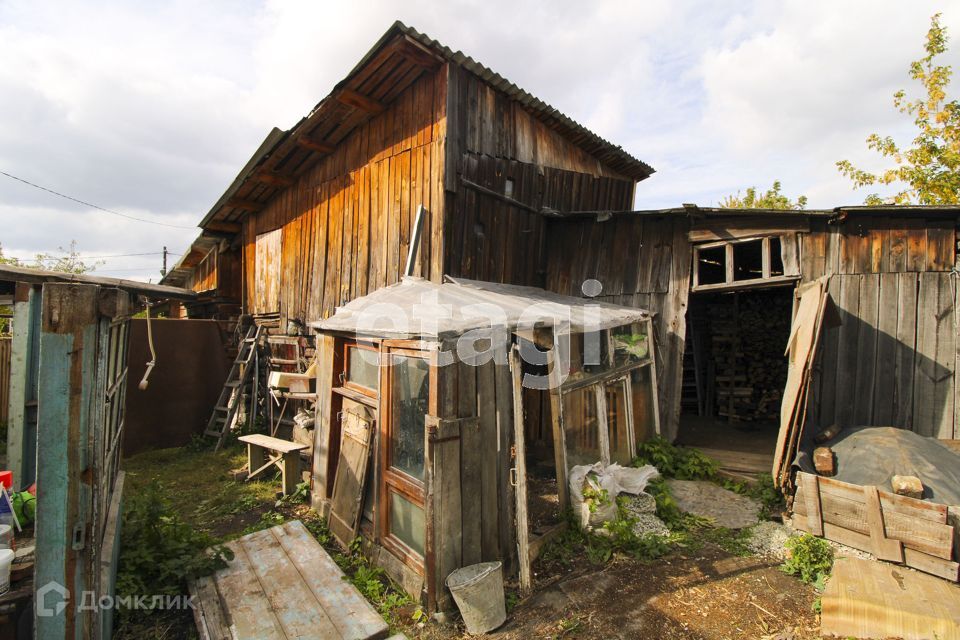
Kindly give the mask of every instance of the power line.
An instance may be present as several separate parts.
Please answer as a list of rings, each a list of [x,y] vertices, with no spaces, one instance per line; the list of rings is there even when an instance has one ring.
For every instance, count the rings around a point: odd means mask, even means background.
[[[135,221],[162,226],[181,229],[195,229],[196,227],[177,225],[139,218],[131,215],[105,208],[53,190],[39,185],[0,170],[0,174],[12,179],[57,196],[107,213]]]
[[[126,257],[160,255],[164,252],[150,252],[125,254],[105,255],[87,255],[71,256],[67,255],[63,256],[48,255],[38,257],[42,260],[58,260],[72,257],[78,259],[94,260],[101,259],[109,259]]]

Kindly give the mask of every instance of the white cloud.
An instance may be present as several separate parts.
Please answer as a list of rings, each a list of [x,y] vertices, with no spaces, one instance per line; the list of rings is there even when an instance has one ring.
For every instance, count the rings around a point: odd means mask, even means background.
[[[679,0],[528,3],[461,0],[439,3],[417,0],[401,5],[383,0],[350,4],[306,0],[144,4],[103,0],[83,3],[0,0],[0,168],[103,206],[177,224],[194,225],[215,201],[272,126],[289,127],[312,108],[398,18],[455,49],[460,49],[658,169],[658,173],[638,187],[638,206],[673,206],[683,202],[714,203],[728,193],[781,179],[788,194],[806,193],[815,207],[862,201],[832,166],[839,157],[874,164],[862,141],[870,131],[907,133],[909,128],[891,106],[891,92],[907,85],[906,65],[918,56],[934,2],[790,0],[725,3]],[[84,255],[183,249],[196,232],[127,222],[53,197],[0,177],[0,241],[6,251],[27,255],[78,241]],[[101,269],[115,275],[143,276],[154,257],[113,260]],[[948,7],[943,22],[960,38],[960,11]]]

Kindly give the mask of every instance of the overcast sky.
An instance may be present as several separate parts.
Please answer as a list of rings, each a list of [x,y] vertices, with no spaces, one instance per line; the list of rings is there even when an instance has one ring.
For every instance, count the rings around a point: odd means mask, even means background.
[[[892,94],[899,88],[915,89],[906,76],[909,62],[920,57],[930,16],[946,4],[919,0],[801,0],[742,2],[659,0],[628,2],[510,2],[446,0],[441,2],[125,2],[0,1],[0,170],[103,207],[171,226],[135,222],[57,198],[0,175],[0,242],[6,254],[24,257],[77,243],[82,256],[149,255],[109,258],[96,270],[104,275],[156,281],[164,244],[176,259],[198,232],[196,226],[272,127],[289,128],[343,77],[396,18],[471,56],[654,167],[658,173],[638,185],[636,207],[655,208],[690,202],[708,206],[750,185],[766,187],[779,178],[789,196],[806,195],[812,208],[861,203],[865,194],[852,191],[833,163],[845,157],[872,169],[880,166],[863,141],[873,131],[910,140],[910,124],[892,105]],[[960,39],[960,6],[944,7],[943,23]],[[957,66],[960,42],[946,59]]]

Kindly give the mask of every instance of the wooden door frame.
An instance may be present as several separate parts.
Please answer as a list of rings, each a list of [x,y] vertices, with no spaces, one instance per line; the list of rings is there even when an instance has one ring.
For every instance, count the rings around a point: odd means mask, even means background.
[[[392,398],[393,365],[391,357],[395,355],[423,359],[430,369],[428,376],[428,407],[425,414],[429,415],[437,390],[433,382],[434,359],[430,351],[391,346],[381,342],[380,349],[380,390],[379,399],[378,458],[379,472],[378,485],[377,532],[381,545],[406,565],[421,575],[426,574],[427,543],[424,539],[424,552],[422,556],[390,533],[389,492],[393,491],[416,506],[423,510],[426,531],[427,506],[426,501],[427,460],[425,444],[424,478],[419,481],[400,470],[392,470],[390,463],[390,446],[393,423]],[[424,442],[426,442],[426,425],[424,425]]]

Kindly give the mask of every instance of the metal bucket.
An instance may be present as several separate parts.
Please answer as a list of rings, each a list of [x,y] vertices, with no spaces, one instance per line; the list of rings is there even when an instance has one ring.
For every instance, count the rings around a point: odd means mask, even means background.
[[[502,625],[506,617],[502,570],[502,563],[498,561],[475,564],[458,569],[450,573],[446,579],[446,585],[450,590],[463,618],[468,633],[475,635],[486,633]]]

